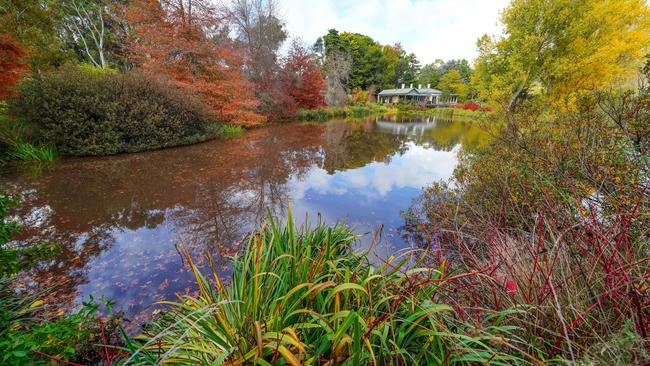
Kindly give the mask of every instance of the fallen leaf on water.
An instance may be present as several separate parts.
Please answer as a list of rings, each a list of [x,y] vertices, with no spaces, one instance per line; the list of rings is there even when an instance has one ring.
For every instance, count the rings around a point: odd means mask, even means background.
[[[42,306],[45,303],[41,300],[37,300],[33,302],[30,306],[30,308],[33,308]]]

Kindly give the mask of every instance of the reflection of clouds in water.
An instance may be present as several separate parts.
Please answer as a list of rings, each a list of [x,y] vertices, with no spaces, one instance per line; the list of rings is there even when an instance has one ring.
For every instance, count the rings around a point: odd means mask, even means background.
[[[46,204],[46,205],[35,207],[31,210],[29,212],[26,216],[22,217],[18,216],[14,216],[9,219],[12,221],[16,221],[20,226],[29,225],[35,227],[45,227],[50,220],[53,215],[54,211],[50,206]]]
[[[395,155],[391,157],[390,164],[375,162],[369,164],[362,168],[338,172],[329,176],[325,170],[318,168],[314,168],[301,180],[293,178],[289,185],[292,189],[291,197],[296,200],[303,199],[309,191],[319,194],[331,194],[342,195],[352,191],[370,198],[378,198],[383,197],[394,189],[409,188],[419,189],[428,185],[435,181],[449,178],[457,164],[457,154],[460,149],[460,144],[451,151],[438,151],[409,142],[405,153],[401,155]]]

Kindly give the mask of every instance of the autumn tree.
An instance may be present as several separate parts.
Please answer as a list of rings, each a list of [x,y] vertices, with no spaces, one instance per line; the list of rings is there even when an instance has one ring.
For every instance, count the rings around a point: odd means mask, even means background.
[[[228,3],[221,11],[232,27],[236,36],[236,43],[242,51],[243,63],[245,74],[254,87],[255,94],[260,102],[258,111],[271,119],[282,118],[283,109],[287,107],[280,94],[282,92],[281,67],[279,49],[286,39],[287,35],[284,25],[278,14],[278,6],[275,0],[235,0]]]
[[[12,88],[18,81],[23,73],[27,70],[27,66],[25,62],[25,49],[21,44],[17,42],[14,36],[7,34],[0,34],[0,98],[13,94]]]
[[[323,106],[325,104],[324,95],[325,83],[315,55],[302,45],[298,40],[294,40],[291,45],[283,68],[284,78],[284,93],[292,98],[298,108],[313,109]]]
[[[505,29],[505,36],[497,38],[483,37],[478,42],[479,56],[475,64],[475,74],[472,83],[482,99],[495,101],[510,111],[523,96],[534,94],[547,98],[555,105],[571,109],[578,97],[587,92],[604,88],[618,82],[624,81],[636,73],[643,57],[647,53],[650,42],[650,9],[644,0],[514,0],[503,13],[501,19]]]
[[[134,0],[126,10],[126,19],[132,32],[128,40],[132,61],[147,72],[168,77],[175,86],[185,89],[201,98],[221,122],[249,125],[263,122],[264,118],[254,112],[257,102],[252,93],[251,85],[246,82],[241,73],[242,63],[240,54],[234,50],[227,38],[223,34],[227,31],[225,25],[221,22],[213,5],[207,0]]]
[[[245,61],[246,71],[252,80],[257,80],[266,76],[279,68],[278,55],[279,48],[288,37],[283,23],[278,14],[278,6],[275,0],[235,0],[225,9],[225,13],[237,34],[237,40],[245,50]]]
[[[39,1],[11,0],[1,0],[0,5],[0,34],[11,34],[25,49],[29,50],[29,58],[26,60],[31,68],[35,71],[51,68],[75,60],[74,52],[67,46],[65,41],[61,36],[63,13],[61,1],[48,1],[47,6],[43,6],[43,2]]]

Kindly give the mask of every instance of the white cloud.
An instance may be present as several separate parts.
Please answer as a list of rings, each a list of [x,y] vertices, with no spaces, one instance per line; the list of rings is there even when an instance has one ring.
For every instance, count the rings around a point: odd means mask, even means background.
[[[435,181],[447,179],[451,176],[457,163],[457,156],[460,146],[456,146],[452,151],[439,151],[408,143],[408,150],[402,155],[393,155],[389,164],[381,162],[372,162],[361,168],[337,172],[330,176],[324,169],[314,167],[306,176],[301,179],[291,178],[294,180],[288,184],[292,189],[291,196],[293,200],[303,200],[309,191],[322,195],[328,194],[341,195],[352,193],[374,199],[382,199],[390,192],[395,189],[408,188],[420,189]]]
[[[496,34],[501,31],[497,23],[500,10],[507,5],[508,0],[365,0],[279,0],[282,15],[292,37],[300,37],[305,43],[312,44],[316,38],[325,34],[328,29],[335,28],[340,31],[349,31],[365,34],[384,44],[393,44],[400,41],[408,52],[414,52],[423,64],[433,62],[436,58],[445,60],[463,58],[473,60],[476,56],[476,40],[484,34]]]

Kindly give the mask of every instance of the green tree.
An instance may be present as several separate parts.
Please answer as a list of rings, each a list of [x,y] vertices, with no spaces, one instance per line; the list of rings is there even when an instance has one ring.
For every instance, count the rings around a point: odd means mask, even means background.
[[[356,33],[346,32],[341,33],[331,28],[325,36],[318,38],[313,47],[314,52],[326,60],[321,64],[327,73],[327,55],[332,52],[338,56],[347,55],[351,58],[352,67],[346,87],[350,90],[367,90],[372,87],[383,88],[397,87],[401,84],[414,84],[418,82],[420,63],[415,54],[406,52],[400,44],[390,45],[382,45],[368,36]]]
[[[418,83],[425,85],[429,85],[434,88],[436,88],[442,76],[440,70],[435,63],[431,63],[423,66],[420,70],[418,77]]]
[[[341,37],[347,47],[352,58],[352,72],[350,76],[349,88],[353,89],[357,88],[365,90],[372,86],[379,86],[384,85],[383,73],[387,65],[387,61],[382,51],[382,47],[378,42],[374,41],[371,37],[355,33],[343,32]]]
[[[429,84],[433,87],[437,87],[442,77],[444,77],[450,70],[458,70],[464,83],[469,84],[473,71],[469,63],[466,59],[459,59],[457,60],[453,59],[445,62],[439,58],[432,63],[428,64],[421,68],[418,77],[418,82],[425,85]]]
[[[396,87],[398,82],[397,71],[400,56],[398,52],[394,46],[388,45],[384,45],[382,51],[386,59],[386,66],[384,70],[383,75],[384,85],[382,85],[382,88],[391,88]]]
[[[459,59],[457,60],[453,59],[446,62],[442,63],[439,67],[441,77],[450,71],[455,69],[459,71],[464,82],[469,84],[472,73],[472,69],[469,63],[466,59]]]
[[[446,73],[441,79],[438,87],[443,93],[443,97],[448,97],[452,95],[456,95],[460,101],[466,99],[468,90],[467,84],[464,82],[461,74],[459,70],[453,69]]]
[[[387,65],[384,72],[384,87],[388,88],[393,87],[398,87],[402,84],[412,84],[417,83],[420,66],[420,64],[415,54],[411,53],[408,55],[399,42],[392,46],[389,45],[383,46],[383,53],[386,59]]]

